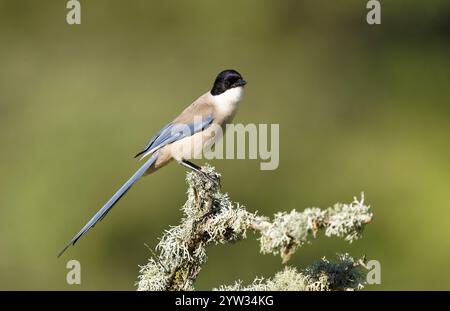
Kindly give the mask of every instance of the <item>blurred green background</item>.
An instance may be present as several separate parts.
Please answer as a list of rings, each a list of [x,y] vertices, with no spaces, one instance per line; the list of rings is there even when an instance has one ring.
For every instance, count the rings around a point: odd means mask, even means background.
[[[245,98],[235,121],[241,123],[280,123],[280,165],[276,171],[260,171],[258,160],[211,160],[222,174],[223,189],[250,210],[271,216],[275,211],[329,206],[336,202],[349,202],[363,190],[376,218],[366,229],[364,238],[350,245],[342,240],[322,237],[297,251],[289,264],[302,267],[324,256],[334,259],[337,252],[348,252],[354,256],[366,255],[381,262],[382,284],[366,287],[373,290],[450,289],[450,208],[449,203],[450,177],[450,1],[382,1],[382,25],[372,27],[366,23],[366,0],[333,1],[319,0],[264,1],[256,0],[226,1],[82,0],[82,25],[69,26],[66,22],[66,0],[0,0],[0,289],[134,290],[139,267],[150,255],[144,243],[154,248],[164,229],[179,222],[185,197],[185,169],[174,164],[139,182],[101,223],[59,260],[55,256],[63,246],[140,165],[132,157],[158,129],[209,88],[216,74],[224,68],[237,68],[249,82]],[[249,282],[256,276],[270,276],[283,268],[278,257],[259,254],[254,234],[247,240],[233,245],[209,247],[209,259],[198,279],[197,289],[207,289],[239,279]],[[67,260],[78,259],[82,266],[82,285],[66,285]]]

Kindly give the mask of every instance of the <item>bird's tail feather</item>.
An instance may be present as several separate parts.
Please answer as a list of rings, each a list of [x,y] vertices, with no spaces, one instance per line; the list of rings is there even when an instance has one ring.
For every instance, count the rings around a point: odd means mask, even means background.
[[[59,258],[67,249],[69,247],[77,242],[80,237],[84,234],[91,228],[99,221],[105,217],[110,210],[131,187],[150,167],[156,160],[158,156],[158,153],[154,153],[151,158],[142,165],[139,169],[108,201],[89,221],[69,242],[58,255]]]

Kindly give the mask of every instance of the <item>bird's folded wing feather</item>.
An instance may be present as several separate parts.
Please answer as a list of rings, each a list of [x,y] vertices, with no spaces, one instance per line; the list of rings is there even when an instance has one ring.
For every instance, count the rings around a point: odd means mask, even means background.
[[[192,117],[186,115],[187,110],[185,110],[180,116],[172,122],[163,127],[149,142],[144,148],[144,149],[135,156],[136,157],[143,155],[142,158],[151,153],[152,153],[168,144],[172,143],[185,137],[187,137],[201,131],[210,126],[213,121],[213,115],[212,111],[208,111],[208,114],[204,115],[196,115],[192,114]],[[180,119],[184,119],[182,123]]]

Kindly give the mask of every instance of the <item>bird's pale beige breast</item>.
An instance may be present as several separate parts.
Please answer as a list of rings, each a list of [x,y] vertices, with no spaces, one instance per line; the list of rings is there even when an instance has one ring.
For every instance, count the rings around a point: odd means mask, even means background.
[[[169,146],[166,146],[171,155],[176,161],[180,161],[183,159],[198,159],[202,158],[203,151],[211,147],[217,140],[221,138],[221,128],[219,124],[213,123],[208,128],[201,132],[195,133],[194,135],[187,137],[175,142]]]

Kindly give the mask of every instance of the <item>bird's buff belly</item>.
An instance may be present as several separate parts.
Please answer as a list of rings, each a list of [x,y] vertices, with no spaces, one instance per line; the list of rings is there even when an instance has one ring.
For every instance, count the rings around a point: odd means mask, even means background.
[[[201,159],[204,152],[210,149],[214,144],[217,141],[222,137],[222,128],[217,124],[213,124],[203,131],[177,141],[164,147],[158,151],[159,154],[158,159],[155,164],[155,169],[165,165],[173,159],[179,162],[183,160],[196,159]]]

